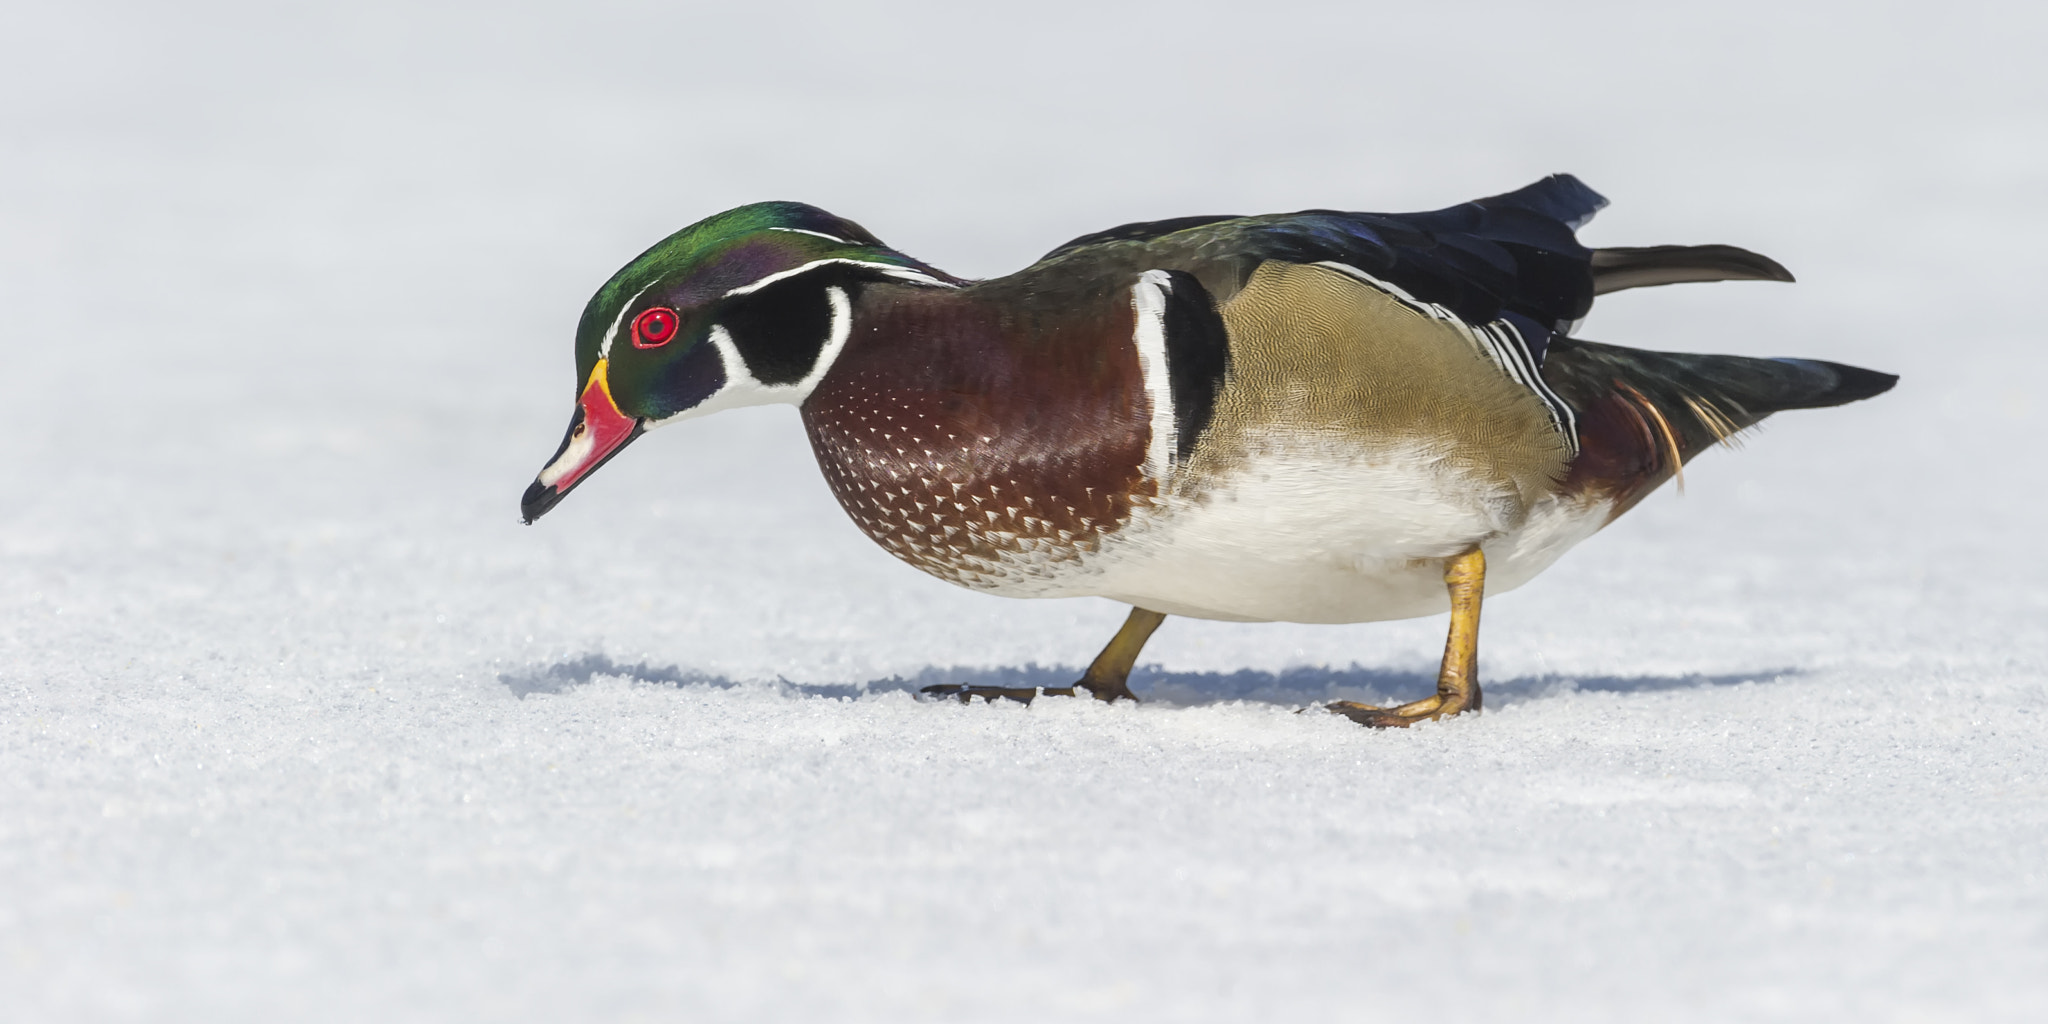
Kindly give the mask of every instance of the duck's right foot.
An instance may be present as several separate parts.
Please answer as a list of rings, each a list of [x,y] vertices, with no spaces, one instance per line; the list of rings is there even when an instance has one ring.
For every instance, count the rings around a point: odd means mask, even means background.
[[[1422,721],[1431,721],[1469,711],[1478,712],[1483,704],[1477,669],[1477,642],[1486,560],[1478,547],[1446,561],[1444,577],[1452,605],[1451,621],[1435,696],[1389,708],[1348,701],[1337,701],[1324,705],[1325,709],[1371,728],[1404,728]]]
[[[1404,728],[1421,721],[1438,719],[1468,710],[1468,706],[1455,701],[1448,701],[1440,695],[1396,707],[1387,708],[1350,701],[1335,701],[1323,706],[1327,711],[1344,716],[1359,724],[1374,728]],[[1469,709],[1476,709],[1477,704],[1472,704]],[[1476,698],[1476,685],[1473,691]]]

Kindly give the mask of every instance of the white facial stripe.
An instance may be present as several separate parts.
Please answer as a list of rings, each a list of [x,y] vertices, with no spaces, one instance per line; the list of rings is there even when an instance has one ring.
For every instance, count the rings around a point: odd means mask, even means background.
[[[781,385],[765,384],[752,374],[730,333],[721,325],[711,326],[708,339],[719,355],[726,382],[720,390],[698,405],[665,419],[646,421],[647,429],[684,419],[732,408],[770,404],[800,405],[816,387],[843,349],[851,335],[852,317],[850,298],[845,290],[836,286],[825,289],[832,314],[827,335],[813,368],[798,382]]]
[[[782,232],[803,234],[823,238],[836,243],[847,245],[853,245],[858,244],[849,240],[821,232],[805,229],[789,227],[770,227],[769,230]]]
[[[1136,317],[1133,343],[1139,360],[1143,382],[1150,404],[1150,434],[1143,468],[1146,476],[1161,480],[1170,462],[1177,434],[1166,350],[1165,297],[1171,290],[1171,277],[1162,270],[1151,270],[1142,274],[1132,289],[1132,301]]]
[[[800,394],[796,401],[800,402],[814,389],[838,356],[851,334],[851,311],[850,298],[844,289],[834,286],[827,289],[827,296],[831,309],[831,322],[827,339],[812,370],[803,379],[793,386]]]
[[[825,265],[842,264],[871,267],[879,270],[890,277],[914,283],[950,288],[957,286],[911,269],[888,264],[845,258],[829,258],[810,262],[795,268],[769,275],[754,282],[728,291],[721,298],[728,298],[751,293],[774,283]],[[654,284],[650,283],[635,293],[624,302],[600,345],[599,358],[609,358],[612,347],[625,321],[626,314],[633,306]],[[770,228],[774,230],[810,234],[846,244],[855,244],[823,233],[791,228]]]
[[[626,300],[621,306],[619,311],[601,343],[599,353],[599,359],[608,359],[613,345],[628,310],[653,286],[654,282],[650,282]]]
[[[871,267],[892,277],[916,283],[952,288],[956,286],[911,269],[888,264],[847,258],[828,258],[813,261],[795,268],[771,274],[749,284],[732,289],[721,297],[726,298],[748,294],[780,281],[822,266],[837,264]]]
[[[713,325],[709,333],[709,340],[719,354],[726,383],[720,393],[734,386],[735,382],[749,382],[758,386],[730,334],[722,325]]]
[[[1345,274],[1393,297],[1419,314],[1451,326],[1461,333],[1472,346],[1492,362],[1508,377],[1532,391],[1546,407],[1554,426],[1562,437],[1569,453],[1575,457],[1578,452],[1576,417],[1570,407],[1550,389],[1535,364],[1526,340],[1510,321],[1503,319],[1475,326],[1442,304],[1421,301],[1397,286],[1366,273],[1360,269],[1337,261],[1322,261],[1313,265]]]

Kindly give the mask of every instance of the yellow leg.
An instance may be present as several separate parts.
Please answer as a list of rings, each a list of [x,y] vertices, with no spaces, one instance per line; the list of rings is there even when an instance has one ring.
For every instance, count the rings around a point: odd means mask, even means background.
[[[1165,619],[1165,614],[1134,607],[1124,624],[1074,685],[1066,687],[1045,687],[1043,693],[1049,696],[1075,696],[1078,690],[1086,690],[1099,701],[1111,702],[1120,699],[1138,700],[1127,686],[1128,677],[1147,640]],[[977,696],[992,701],[999,698],[1028,703],[1041,692],[1034,687],[1005,687],[963,684],[942,684],[922,688],[919,693],[940,697],[955,697],[964,703]]]
[[[1362,724],[1375,727],[1405,727],[1419,721],[1481,709],[1482,698],[1477,669],[1477,647],[1479,620],[1484,588],[1485,560],[1482,552],[1476,548],[1446,561],[1444,579],[1451,601],[1452,615],[1435,695],[1390,709],[1348,701],[1333,702],[1325,707]]]
[[[1074,687],[1062,689],[1046,688],[1047,695],[1072,695],[1075,689],[1086,689],[1098,700],[1113,702],[1118,699],[1138,700],[1127,686],[1128,676],[1148,639],[1166,618],[1165,614],[1134,606],[1125,623],[1097,657]]]

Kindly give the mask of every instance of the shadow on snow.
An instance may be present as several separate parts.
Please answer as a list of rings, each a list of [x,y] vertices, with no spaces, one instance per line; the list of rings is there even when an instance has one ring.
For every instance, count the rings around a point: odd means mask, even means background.
[[[1416,699],[1434,690],[1435,674],[1353,666],[1347,668],[1300,667],[1271,672],[1246,669],[1233,672],[1174,672],[1143,665],[1132,672],[1131,687],[1143,701],[1166,706],[1195,706],[1232,701],[1252,701],[1294,706],[1344,699],[1384,704]],[[1483,680],[1487,705],[1494,707],[1576,691],[1633,693],[1766,682],[1801,674],[1803,669],[1785,668],[1715,675],[1576,676],[1555,674]],[[602,654],[588,655],[499,675],[499,681],[517,696],[564,693],[599,678],[620,678],[653,685],[735,687],[745,682],[674,666],[618,662]],[[842,698],[894,691],[912,692],[934,684],[963,684],[1011,687],[1061,687],[1071,685],[1080,674],[1076,669],[1030,665],[974,668],[929,666],[910,677],[899,676],[846,684],[803,684],[780,681],[775,684],[797,695]]]

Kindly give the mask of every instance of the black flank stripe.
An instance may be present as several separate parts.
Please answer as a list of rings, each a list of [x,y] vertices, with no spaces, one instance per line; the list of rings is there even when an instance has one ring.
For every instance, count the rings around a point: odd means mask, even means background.
[[[1183,271],[1169,271],[1170,289],[1165,297],[1164,325],[1166,361],[1174,406],[1177,441],[1176,462],[1185,463],[1213,415],[1216,398],[1231,365],[1227,330],[1208,292],[1193,274]]]
[[[790,385],[800,381],[813,369],[830,334],[832,314],[827,287],[845,282],[844,275],[803,273],[727,301],[716,321],[726,329],[753,376],[765,385]]]

